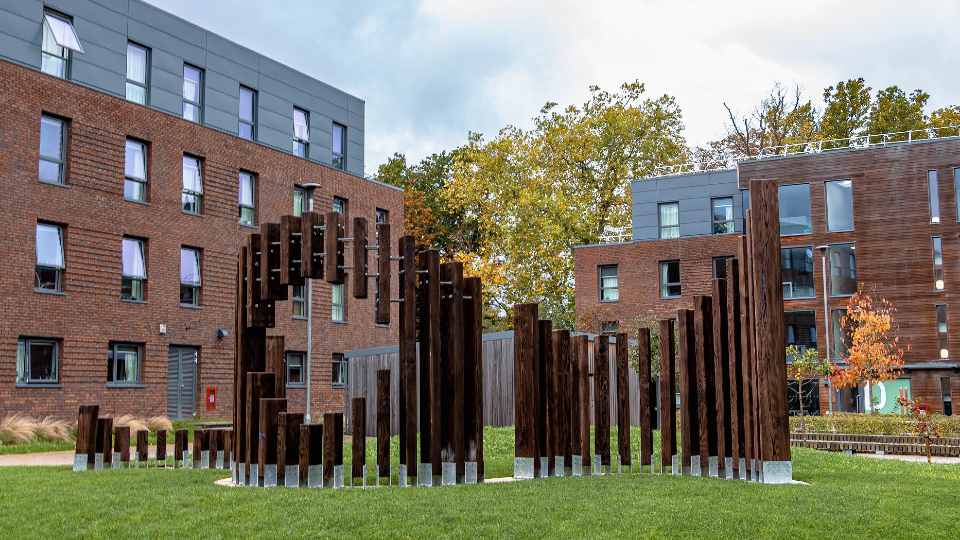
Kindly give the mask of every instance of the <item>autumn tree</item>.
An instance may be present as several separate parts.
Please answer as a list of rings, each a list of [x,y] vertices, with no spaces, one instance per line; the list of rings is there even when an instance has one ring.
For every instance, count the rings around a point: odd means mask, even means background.
[[[931,127],[936,128],[941,136],[951,136],[960,135],[960,110],[960,106],[954,104],[954,106],[939,108],[931,113],[929,123]]]
[[[854,387],[862,384],[866,385],[865,403],[873,404],[870,395],[871,386],[899,377],[902,372],[904,351],[894,325],[895,308],[892,303],[882,298],[875,301],[872,297],[861,289],[851,296],[848,302],[846,314],[842,317],[840,323],[849,340],[849,346],[846,354],[841,356],[842,365],[834,364],[831,377],[832,384],[839,389]]]
[[[801,432],[805,430],[804,416],[805,412],[803,385],[805,381],[830,375],[830,363],[821,360],[816,347],[801,348],[795,345],[790,345],[785,348],[787,378],[796,383],[800,411],[799,415],[800,419],[798,428]]]
[[[863,77],[840,82],[823,90],[824,107],[822,116],[819,122],[819,138],[823,140],[844,139],[861,134],[866,128],[870,114],[871,100],[871,88],[867,86]]]
[[[598,242],[605,232],[630,226],[630,180],[652,174],[658,166],[681,161],[685,151],[680,110],[671,96],[646,97],[644,85],[633,81],[612,92],[591,86],[589,99],[583,105],[560,108],[554,103],[545,104],[529,130],[508,125],[489,141],[474,133],[466,145],[457,152],[452,167],[452,180],[444,192],[453,209],[477,220],[476,248],[458,255],[471,273],[484,278],[485,294],[494,309],[504,317],[513,304],[526,301],[540,302],[543,316],[553,319],[558,327],[574,328],[573,245]]]
[[[913,130],[921,130],[927,127],[927,118],[924,111],[927,102],[930,98],[929,94],[919,89],[912,91],[909,95],[897,86],[890,86],[879,91],[871,105],[867,128],[870,134],[876,134],[902,132]]]
[[[917,400],[911,398],[904,394],[898,398],[898,405],[907,410],[911,418],[911,431],[923,441],[928,464],[932,463],[932,446],[935,441],[941,437],[941,432],[939,424],[935,415],[931,414],[928,406]]]
[[[765,148],[779,146],[786,144],[812,140],[816,131],[816,121],[815,112],[812,102],[803,98],[799,87],[794,87],[792,93],[787,91],[780,83],[776,83],[756,108],[748,114],[738,115],[728,104],[724,103],[728,118],[728,134],[721,142],[729,154],[742,157],[758,155]]]

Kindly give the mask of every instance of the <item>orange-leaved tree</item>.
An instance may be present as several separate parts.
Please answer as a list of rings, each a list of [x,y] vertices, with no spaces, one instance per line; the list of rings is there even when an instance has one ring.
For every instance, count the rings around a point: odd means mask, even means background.
[[[849,300],[846,313],[841,319],[840,323],[849,342],[849,347],[846,355],[841,355],[844,365],[834,365],[831,376],[831,383],[839,389],[852,387],[867,383],[865,403],[871,404],[870,409],[874,410],[870,396],[870,386],[899,377],[902,372],[904,352],[894,322],[895,306],[883,297],[875,300],[860,288]]]

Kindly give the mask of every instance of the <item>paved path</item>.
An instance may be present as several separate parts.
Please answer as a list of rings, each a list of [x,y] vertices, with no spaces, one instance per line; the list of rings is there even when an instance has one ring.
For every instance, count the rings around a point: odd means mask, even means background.
[[[927,456],[907,455],[875,454],[865,453],[855,455],[869,458],[891,460],[896,460],[908,462],[927,463]],[[932,456],[932,462],[938,464],[960,464],[960,457]]]

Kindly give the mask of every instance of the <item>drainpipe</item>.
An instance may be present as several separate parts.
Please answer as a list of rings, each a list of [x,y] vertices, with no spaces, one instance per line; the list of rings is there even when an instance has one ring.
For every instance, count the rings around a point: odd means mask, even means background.
[[[831,346],[830,342],[832,327],[832,321],[830,317],[827,285],[828,287],[827,272],[827,245],[822,245],[815,248],[821,252],[822,270],[823,304],[824,312],[825,342],[826,360],[828,365],[832,365],[830,357],[831,353]],[[828,394],[828,413],[833,415],[833,386],[827,378]]]

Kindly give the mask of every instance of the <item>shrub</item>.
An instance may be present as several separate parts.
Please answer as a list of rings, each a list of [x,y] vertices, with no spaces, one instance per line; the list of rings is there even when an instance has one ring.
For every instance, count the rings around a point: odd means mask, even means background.
[[[128,427],[132,436],[139,431],[149,431],[147,421],[142,419],[137,418],[132,415],[127,414],[114,418],[114,427]]]
[[[71,426],[67,421],[54,419],[53,417],[48,416],[35,423],[33,431],[34,438],[37,440],[54,442],[59,441],[67,442],[72,440]]]
[[[35,421],[28,417],[18,413],[0,419],[0,443],[7,445],[18,444],[29,442],[33,438],[34,432]]]
[[[172,423],[168,417],[160,415],[151,417],[145,420],[146,424],[150,431],[154,431],[155,432],[161,430],[172,431],[173,427]]]
[[[894,414],[835,413],[831,415],[804,417],[805,431],[809,433],[836,433],[859,434],[888,435],[912,435],[913,430],[910,417]],[[949,416],[935,415],[943,437],[960,437],[960,416]],[[791,431],[796,431],[800,421],[798,417],[790,417]]]

